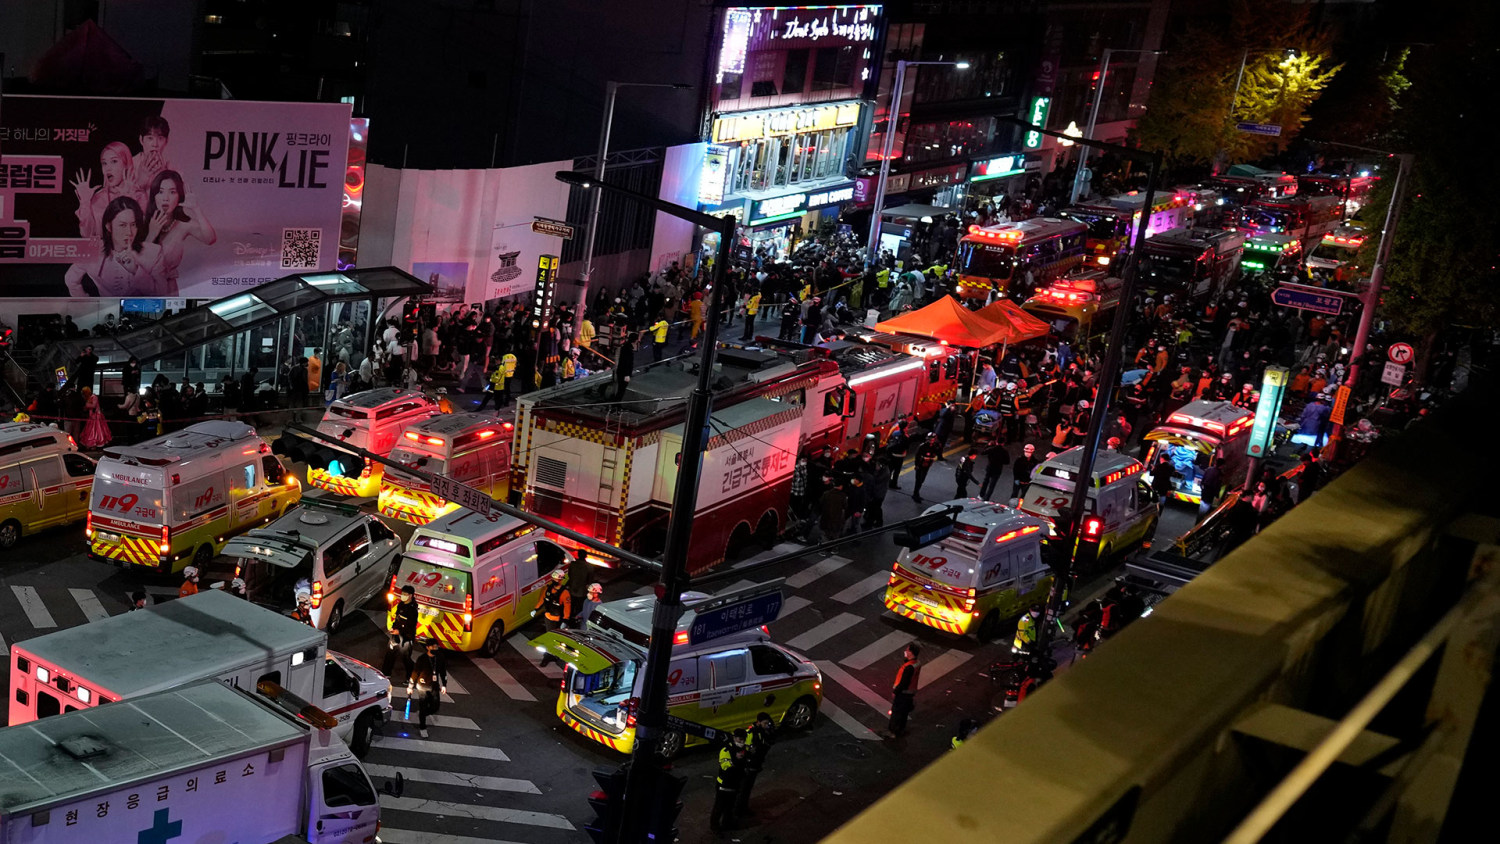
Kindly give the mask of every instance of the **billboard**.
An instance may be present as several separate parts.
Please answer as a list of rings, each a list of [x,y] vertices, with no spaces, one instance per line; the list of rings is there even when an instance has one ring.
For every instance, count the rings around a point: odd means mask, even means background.
[[[0,297],[156,297],[219,298],[291,273],[334,269],[338,261],[350,144],[351,108],[348,104],[9,96],[0,115]]]

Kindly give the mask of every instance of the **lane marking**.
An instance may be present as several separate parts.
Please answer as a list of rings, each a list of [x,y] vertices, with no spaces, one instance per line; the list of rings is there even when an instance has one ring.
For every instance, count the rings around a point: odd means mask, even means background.
[[[380,840],[386,844],[519,844],[519,842],[498,839],[457,836],[440,833],[397,829],[382,825],[380,832]]]
[[[971,659],[974,654],[956,649],[950,649],[927,663],[921,666],[918,689],[924,688],[934,681],[944,676]]]
[[[820,706],[820,711],[836,724],[857,739],[871,741],[878,741],[882,738],[840,707],[825,698]]]
[[[501,749],[468,744],[462,744],[396,736],[385,736],[377,734],[372,737],[372,746],[387,748],[399,753],[426,753],[485,759],[509,763],[510,759]]]
[[[561,815],[550,813],[527,811],[471,804],[403,797],[399,798],[381,793],[380,798],[381,806],[387,809],[493,821],[568,830],[575,830],[574,825]]]
[[[92,589],[82,588],[70,588],[69,592],[72,596],[90,623],[103,619],[108,619],[110,615]]]
[[[832,661],[827,660],[816,663],[826,678],[831,679],[841,687],[853,694],[868,706],[882,714],[889,712],[890,702],[861,681],[839,668]]]
[[[471,660],[472,664],[498,687],[505,694],[513,700],[533,702],[537,699],[518,681],[507,671],[492,659],[481,658],[477,660]]]
[[[850,558],[834,555],[823,559],[807,567],[788,576],[785,582],[786,586],[796,589],[803,588],[817,579],[841,568],[851,562]]]
[[[797,651],[806,651],[859,623],[863,620],[860,616],[849,613],[840,613],[787,642],[787,646]]]
[[[42,601],[36,588],[28,586],[11,586],[13,591],[24,612],[34,628],[54,628],[58,626]]]
[[[848,587],[832,596],[833,600],[846,604],[851,604],[865,598],[888,585],[891,575],[889,571],[882,571],[873,574]]]
[[[543,654],[530,644],[530,640],[522,634],[517,633],[507,639],[514,649],[520,653],[530,661],[534,667],[550,678],[559,678],[564,674],[564,669],[558,665],[554,664],[542,666],[541,661]]]
[[[540,790],[530,781],[520,779],[464,774],[435,770],[364,763],[363,767],[369,775],[394,778],[399,771],[406,780],[411,781],[487,790],[534,794],[541,794]]]
[[[899,651],[914,639],[910,633],[898,631],[890,633],[847,657],[838,661],[851,669],[860,670],[867,668],[884,657]]]
[[[473,720],[465,717],[436,714],[427,716],[428,726],[461,729],[479,732],[480,728]],[[393,707],[391,723],[406,726],[419,725],[419,715],[414,706],[409,716],[405,715],[405,706],[399,712]]]
[[[7,657],[9,654],[9,649],[3,635],[0,635],[0,657]]]

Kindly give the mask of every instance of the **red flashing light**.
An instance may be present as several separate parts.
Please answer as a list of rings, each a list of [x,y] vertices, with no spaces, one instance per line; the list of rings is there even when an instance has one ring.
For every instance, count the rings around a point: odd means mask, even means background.
[[[404,436],[408,439],[415,442],[420,442],[420,436],[413,432],[406,432]]]
[[[94,534],[94,530],[92,526],[92,512],[88,512],[86,515],[86,527],[85,534],[87,539],[92,539]]]
[[[1001,544],[1021,536],[1026,536],[1041,530],[1041,526],[1029,526],[1019,529],[1010,531],[996,538],[995,544]]]
[[[442,446],[446,443],[443,439],[435,437],[426,437],[424,441],[428,444],[438,446]]]
[[[170,529],[168,525],[161,528],[161,536],[159,545],[159,549],[162,554],[170,553]]]
[[[1092,539],[1098,539],[1102,533],[1102,520],[1096,516],[1090,516],[1085,519],[1082,525],[1082,534],[1085,538]]]
[[[472,632],[473,608],[473,595],[470,593],[465,595],[463,619],[464,632]]]
[[[503,429],[508,431],[514,429],[514,424],[510,422],[505,422],[501,424]]]
[[[479,432],[478,436],[481,440],[490,438],[496,434],[496,432],[492,430],[487,430]]]
[[[689,635],[687,631],[683,630],[684,631],[677,631],[673,637],[673,645],[685,645],[689,643]]]

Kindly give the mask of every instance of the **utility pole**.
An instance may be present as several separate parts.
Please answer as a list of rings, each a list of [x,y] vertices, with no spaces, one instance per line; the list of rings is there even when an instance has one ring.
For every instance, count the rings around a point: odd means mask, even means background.
[[[1094,139],[1100,104],[1104,96],[1106,82],[1111,58],[1114,53],[1140,53],[1148,55],[1162,55],[1164,51],[1154,50],[1119,50],[1112,48],[1104,48],[1102,55],[1098,81],[1084,138]],[[1083,144],[1080,148],[1069,204],[1076,205],[1079,200],[1082,189],[1083,175],[1089,155],[1090,146]]]
[[[900,114],[901,100],[904,95],[904,81],[907,69],[912,66],[933,65],[950,66],[960,70],[967,69],[970,63],[961,61],[915,61],[897,60],[891,99],[888,109],[887,124],[883,139],[880,166],[877,179],[867,251],[868,261],[873,262],[879,257],[880,232],[883,206],[886,194],[891,159],[893,155],[894,141]]]

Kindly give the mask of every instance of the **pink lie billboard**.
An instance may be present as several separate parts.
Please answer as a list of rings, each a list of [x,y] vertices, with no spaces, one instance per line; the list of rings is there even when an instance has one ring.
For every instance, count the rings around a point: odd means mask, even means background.
[[[9,96],[0,112],[0,297],[80,297],[219,298],[291,273],[336,269],[351,139],[351,107],[346,104]]]

